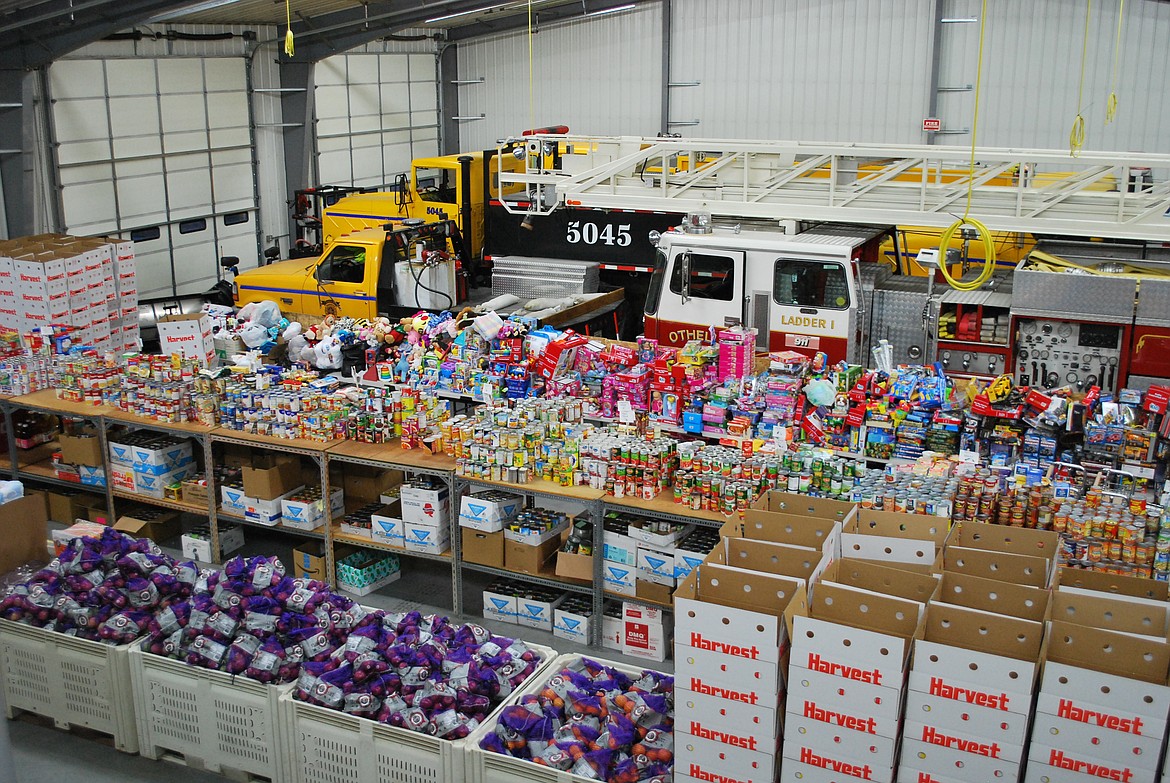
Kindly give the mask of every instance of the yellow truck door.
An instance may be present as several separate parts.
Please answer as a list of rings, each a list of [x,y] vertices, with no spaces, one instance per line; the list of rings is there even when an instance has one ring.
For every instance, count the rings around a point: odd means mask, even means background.
[[[376,297],[376,284],[380,259],[377,247],[357,244],[339,244],[331,249],[305,281],[303,303],[306,314],[321,315],[332,314],[350,316],[356,318],[371,318],[375,315]]]

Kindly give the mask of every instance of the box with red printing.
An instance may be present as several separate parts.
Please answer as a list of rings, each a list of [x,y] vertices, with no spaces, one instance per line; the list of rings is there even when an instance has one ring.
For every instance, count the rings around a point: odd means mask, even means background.
[[[573,365],[577,348],[588,343],[587,337],[570,332],[565,333],[561,338],[548,344],[538,359],[534,370],[535,374],[546,381],[564,372]]]
[[[1139,783],[1152,783],[1157,777],[1160,746],[1165,735],[1170,704],[1170,643],[1160,638],[1075,625],[1061,621],[1049,621],[1049,635],[1027,762],[1027,779],[1078,780],[1090,775]]]

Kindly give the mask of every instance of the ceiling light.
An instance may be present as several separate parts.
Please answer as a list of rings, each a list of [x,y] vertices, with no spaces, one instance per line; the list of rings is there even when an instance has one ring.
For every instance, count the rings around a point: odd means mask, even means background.
[[[604,9],[584,13],[584,17],[592,17],[605,15],[636,9],[636,4],[630,3],[631,4],[622,5]]]
[[[511,3],[498,3],[486,7],[458,12],[440,16],[424,20],[424,23],[428,24],[490,11],[501,8]]]

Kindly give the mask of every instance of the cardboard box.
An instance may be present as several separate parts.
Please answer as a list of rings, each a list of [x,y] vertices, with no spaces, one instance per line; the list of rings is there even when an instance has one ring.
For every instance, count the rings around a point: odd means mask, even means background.
[[[621,616],[614,617],[609,614],[603,614],[602,619],[602,646],[603,648],[621,652],[624,627],[624,622]]]
[[[635,587],[635,596],[645,601],[668,606],[672,606],[672,599],[673,587],[667,585],[651,582],[636,578]]]
[[[447,526],[437,527],[404,521],[404,548],[411,551],[433,554],[441,554],[447,551],[450,545],[450,535]]]
[[[637,563],[637,540],[629,536],[614,532],[609,529],[603,529],[603,559],[610,561],[636,567]]]
[[[461,551],[463,561],[498,568],[504,568],[504,540],[503,531],[489,532],[482,532],[474,528],[462,527],[461,532]]]
[[[282,500],[298,491],[299,488],[291,491],[283,497],[266,500],[251,498],[249,503],[244,510],[245,517],[248,521],[269,526],[274,526],[282,522]]]
[[[517,596],[494,592],[487,588],[483,592],[483,616],[488,620],[513,624],[517,624]]]
[[[54,529],[51,535],[54,556],[60,556],[65,550],[71,540],[75,538],[99,538],[107,526],[87,521],[80,521],[64,529]]]
[[[130,453],[133,467],[137,472],[158,475],[170,472],[177,468],[190,465],[194,460],[193,444],[189,440],[155,448],[143,446],[131,446]]]
[[[638,546],[637,579],[673,588],[676,584],[674,551]]]
[[[441,509],[444,523],[449,512],[449,490],[445,485],[435,488],[424,488],[407,485],[402,485],[399,494],[403,507],[404,519],[421,523],[431,519],[436,525],[439,521],[437,517]]]
[[[198,359],[207,367],[211,366],[215,351],[212,333],[212,321],[207,315],[201,313],[169,315],[159,319],[158,327],[162,355],[179,354],[187,358]]]
[[[158,543],[164,542],[181,534],[181,527],[178,513],[165,511],[153,520],[140,519],[132,515],[124,515],[118,518],[113,528],[131,536],[141,538],[148,538]]]
[[[293,553],[294,576],[298,578],[309,578],[324,581],[328,581],[328,574],[326,568],[325,546],[324,542],[315,540],[305,542],[294,548]]]
[[[46,561],[46,541],[48,537],[48,507],[44,493],[29,491],[23,497],[0,505],[0,536],[3,536],[4,546],[0,548],[0,573],[5,573],[29,562],[42,563]]]
[[[591,644],[592,616],[566,610],[559,606],[554,609],[552,632],[554,636],[585,645]]]
[[[157,475],[139,472],[135,469],[135,492],[158,499],[164,498],[166,488],[179,482],[193,471],[193,466],[177,468],[165,474]]]
[[[556,557],[555,574],[559,577],[591,582],[594,575],[594,559],[592,555],[585,555],[558,551]],[[567,536],[567,532],[562,539],[562,543]]]
[[[687,535],[693,530],[693,526],[680,525],[676,526],[672,525],[670,531],[665,533],[656,533],[644,527],[632,523],[628,529],[630,537],[641,544],[647,544],[648,548],[666,550],[672,549]]]
[[[77,465],[79,480],[82,485],[98,487],[105,487],[106,481],[105,468],[101,465]]]
[[[525,533],[504,528],[504,537],[506,541],[531,546],[538,546],[554,540],[559,544],[563,532],[569,529],[570,520],[566,517],[562,523],[552,529],[539,532]]]
[[[300,462],[298,457],[281,455],[265,455],[255,457],[251,465],[242,468],[243,489],[245,494],[258,500],[269,500],[281,497],[303,486],[300,482]]]
[[[242,488],[223,485],[220,488],[221,502],[221,506],[226,509],[242,511],[256,502],[255,498],[248,496]]]
[[[623,623],[622,652],[627,655],[654,661],[664,661],[669,647],[669,632],[663,610],[629,602],[623,602]]]
[[[103,466],[102,452],[99,439],[96,435],[88,437],[76,437],[64,434],[59,434],[58,439],[63,461],[71,464],[91,466]]]
[[[504,522],[512,518],[523,508],[524,498],[520,496],[511,496],[506,499],[494,499],[472,495],[466,495],[461,498],[459,520],[460,526],[485,532],[492,532],[503,530]]]
[[[61,488],[50,490],[47,495],[48,519],[67,525],[79,518],[84,518],[85,510],[89,503],[98,500],[93,496],[77,490]]]
[[[362,505],[380,500],[381,496],[385,491],[401,484],[405,475],[401,471],[380,469],[367,466],[355,465],[347,465],[341,483],[346,497]]]
[[[559,538],[552,538],[537,546],[532,546],[508,540],[505,533],[504,550],[505,570],[534,574],[538,574],[542,572],[545,563],[552,557],[559,547]]]
[[[605,591],[613,594],[633,597],[637,595],[636,588],[636,567],[606,560],[602,564],[604,587]]]
[[[743,747],[736,747],[721,739],[694,736],[676,728],[674,741],[675,753],[675,770],[688,770],[692,779],[698,781],[733,780],[739,783],[773,783],[776,779],[777,755],[770,753],[769,749],[753,750]],[[840,771],[850,767],[835,767],[839,773],[831,779],[843,783]],[[686,779],[676,772],[674,780],[682,783]],[[861,779],[881,780],[874,771],[874,777]],[[694,728],[703,729],[701,723]],[[693,728],[688,723],[684,728]],[[802,779],[800,783],[809,783]]]
[[[371,516],[371,536],[372,540],[398,547],[405,547],[405,523],[399,518],[386,515],[387,510]]]
[[[118,465],[111,463],[108,469],[109,480],[112,487],[129,492],[136,492],[135,474],[133,469],[123,465]]]
[[[553,632],[553,613],[555,608],[564,600],[565,596],[561,595],[550,600],[532,599],[517,597],[517,624],[549,632]]]
[[[244,536],[242,527],[235,525],[222,525],[218,528],[220,552],[218,557],[213,555],[209,533],[202,534],[192,531],[183,534],[181,538],[181,546],[183,557],[206,563],[222,562],[225,556],[243,547],[244,543]]]
[[[205,506],[209,505],[209,488],[207,484],[198,479],[190,479],[182,481],[182,498],[184,502]]]

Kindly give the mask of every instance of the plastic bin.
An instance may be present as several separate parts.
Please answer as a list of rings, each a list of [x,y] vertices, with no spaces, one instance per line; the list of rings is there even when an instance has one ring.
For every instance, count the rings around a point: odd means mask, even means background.
[[[143,651],[140,644],[132,646],[129,655],[134,698],[138,712],[141,755],[155,759],[168,752],[180,756],[187,765],[237,778],[257,777],[284,782],[287,750],[278,715],[278,700],[282,692],[291,690],[292,684],[270,685],[246,678],[189,665],[184,662]]]
[[[281,696],[280,706],[285,733],[291,746],[289,780],[295,783],[463,783],[467,778],[466,766],[468,739],[446,740],[296,700],[290,690]],[[528,681],[545,682],[550,662],[556,659],[557,653],[550,648],[525,642],[529,648],[542,654],[543,660]],[[485,723],[494,724],[495,711]]]
[[[520,781],[534,781],[538,783],[598,783],[592,779],[540,765],[530,761],[480,749],[479,742],[490,732],[495,732],[498,715],[504,707],[515,703],[524,696],[537,693],[545,687],[550,676],[584,657],[636,678],[644,671],[657,671],[648,667],[635,667],[593,656],[574,653],[558,656],[547,669],[544,677],[535,677],[511,694],[494,714],[464,740],[467,749],[466,778],[470,783],[516,783]]]
[[[139,739],[136,731],[135,706],[131,684],[129,653],[132,644],[117,646],[78,638],[6,620],[0,620],[0,670],[9,719],[22,710],[52,719],[59,728],[83,727],[110,735],[117,750],[129,753],[139,752]]]

